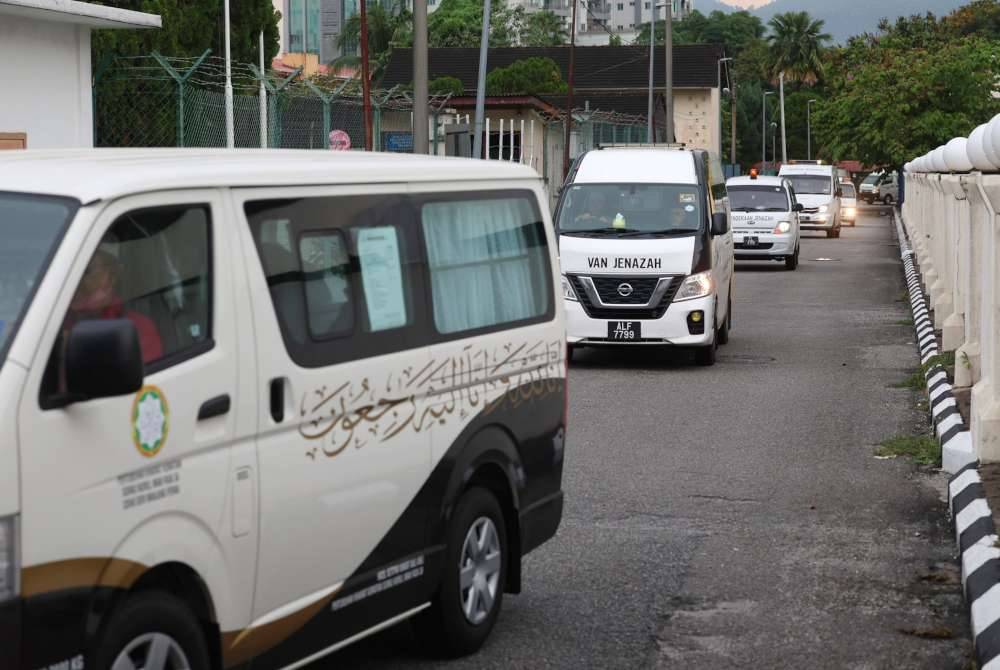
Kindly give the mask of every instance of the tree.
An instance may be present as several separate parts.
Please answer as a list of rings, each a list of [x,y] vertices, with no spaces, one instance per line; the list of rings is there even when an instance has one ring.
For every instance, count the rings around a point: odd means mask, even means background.
[[[402,46],[410,43],[412,39],[412,16],[405,8],[402,2],[397,2],[389,8],[382,3],[369,3],[367,10],[367,21],[370,75],[373,81],[379,80],[389,60],[393,46]],[[336,67],[360,68],[361,56],[354,51],[360,41],[361,27],[360,14],[355,14],[345,22],[338,40],[338,45],[344,54],[331,64]]]
[[[453,96],[462,96],[464,93],[464,86],[461,81],[457,78],[449,76],[435,78],[428,83],[428,92],[433,95],[439,95],[450,94]]]
[[[496,69],[488,73],[486,80],[486,93],[491,96],[506,95],[530,95],[559,94],[568,91],[568,86],[563,80],[558,65],[550,58],[532,57],[517,61],[506,67]]]
[[[568,40],[568,35],[561,18],[550,11],[545,10],[527,14],[524,18],[519,42],[523,46],[532,47],[563,46]]]
[[[746,11],[727,13],[716,10],[707,16],[695,10],[684,20],[673,24],[674,42],[678,44],[717,44],[725,46],[728,55],[739,56],[743,51],[762,39],[766,31],[764,25],[759,18]],[[649,23],[641,24],[639,34],[636,40],[637,44],[649,45]],[[657,21],[655,33],[657,43],[663,43],[664,27],[663,21]]]
[[[124,9],[159,14],[162,18],[162,28],[155,30],[95,30],[92,39],[92,55],[95,66],[107,57],[147,55],[155,50],[165,55],[186,57],[199,56],[207,49],[211,49],[214,56],[224,56],[223,5],[217,0],[103,0],[92,3]],[[258,38],[260,31],[264,30],[265,62],[269,63],[277,55],[279,47],[278,22],[281,15],[274,10],[271,0],[242,0],[231,5],[231,54],[235,62],[258,63],[259,56]]]
[[[428,17],[428,46],[433,47],[479,47],[482,26],[483,5],[482,0],[443,0],[438,9]],[[522,7],[510,8],[501,0],[496,0],[491,3],[489,46],[494,47],[514,46],[521,31],[524,13]]]
[[[620,35],[616,33],[611,33],[609,36],[609,46],[622,46],[623,43]]]
[[[855,39],[832,63],[828,99],[814,111],[814,127],[824,153],[834,159],[854,158],[871,165],[899,165],[957,136],[967,135],[980,123],[992,117],[1000,106],[993,96],[1000,67],[994,57],[995,43],[975,35],[961,40],[934,40],[933,46],[886,46]]]
[[[823,75],[823,51],[826,44],[832,39],[829,34],[822,32],[824,23],[822,20],[813,20],[807,12],[788,12],[774,16],[769,23],[771,30],[768,40],[771,46],[772,66],[771,71],[774,81],[778,78],[779,73],[783,71],[788,79],[813,86]]]

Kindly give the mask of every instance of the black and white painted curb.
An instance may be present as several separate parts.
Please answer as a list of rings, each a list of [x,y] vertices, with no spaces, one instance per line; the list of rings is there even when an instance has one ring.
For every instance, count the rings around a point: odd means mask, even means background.
[[[920,275],[913,261],[914,253],[910,247],[899,214],[894,217],[907,284],[922,367],[927,365],[925,375],[931,412],[937,437],[942,447],[942,467],[946,472],[955,473],[976,460],[973,450],[971,436],[961,416],[944,366],[933,359],[940,354],[926,298],[921,287]]]
[[[956,540],[961,558],[963,593],[970,607],[976,659],[980,670],[1000,670],[1000,544],[972,448],[971,437],[961,417],[943,366],[936,362],[927,369],[926,378],[936,433],[942,445],[943,469],[954,474],[949,483],[949,503],[955,526]],[[900,217],[896,214],[895,223],[911,302],[922,366],[932,361],[939,352],[926,300],[921,287],[920,277]]]

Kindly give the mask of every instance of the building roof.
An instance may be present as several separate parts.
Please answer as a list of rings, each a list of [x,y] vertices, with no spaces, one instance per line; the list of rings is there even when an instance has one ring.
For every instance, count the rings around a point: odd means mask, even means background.
[[[185,188],[333,185],[337,184],[488,180],[538,180],[537,172],[528,166],[507,162],[353,151],[221,149],[82,149],[78,150],[32,150],[9,152],[0,163],[0,181],[4,191],[55,195],[75,198],[85,204],[135,193]]]
[[[76,24],[96,28],[161,28],[161,17],[158,15],[71,0],[0,0],[0,15],[15,16],[23,18]]]
[[[580,91],[612,91],[648,89],[649,47],[634,46],[576,46],[575,51],[575,90]],[[718,86],[718,60],[724,55],[721,45],[674,45],[674,87],[679,88],[710,88]],[[428,51],[429,79],[447,76],[456,77],[461,81],[467,93],[474,93],[477,85],[479,48],[435,48]],[[564,79],[568,79],[569,47],[504,47],[488,49],[488,70],[509,66],[516,61],[532,57],[547,57],[555,61],[560,68]],[[413,77],[412,48],[394,48],[382,82],[383,87],[411,84]],[[665,55],[663,47],[654,50],[655,84],[662,89],[665,79]]]

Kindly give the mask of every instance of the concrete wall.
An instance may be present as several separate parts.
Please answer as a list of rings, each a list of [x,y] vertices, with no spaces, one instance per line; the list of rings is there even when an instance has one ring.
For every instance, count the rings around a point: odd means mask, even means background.
[[[675,131],[678,142],[682,142],[690,148],[698,148],[718,152],[721,127],[719,112],[719,89],[677,89],[674,94],[674,113]]]
[[[91,76],[90,28],[66,23],[33,20],[4,15],[0,21],[0,61],[6,65],[0,70],[0,133],[26,132],[28,148],[93,147],[93,118]]]
[[[984,462],[1000,462],[1000,273],[1000,175],[975,172],[964,174],[932,173],[906,173],[903,216],[934,315],[934,328],[941,330],[942,350],[955,352],[955,394],[967,393],[971,401],[970,419],[974,456]]]

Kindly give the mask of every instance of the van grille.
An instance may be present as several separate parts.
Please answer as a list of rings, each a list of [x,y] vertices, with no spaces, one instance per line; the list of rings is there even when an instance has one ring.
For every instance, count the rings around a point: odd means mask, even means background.
[[[642,307],[649,301],[654,290],[661,277],[657,276],[626,277],[592,276],[592,280],[600,298],[604,303],[622,305],[614,307],[601,307],[592,303],[579,276],[569,276],[583,309],[591,318],[606,319],[660,319],[666,311],[684,280],[683,276],[671,276],[669,285],[661,300],[651,308]],[[625,299],[618,292],[618,287],[623,283],[629,283],[633,288],[633,293]]]

